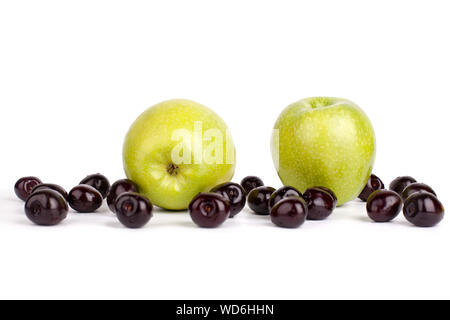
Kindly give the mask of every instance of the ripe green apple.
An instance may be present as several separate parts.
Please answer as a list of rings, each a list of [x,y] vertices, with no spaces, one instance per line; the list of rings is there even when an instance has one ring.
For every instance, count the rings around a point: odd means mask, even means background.
[[[216,185],[230,181],[233,176],[235,167],[235,148],[230,134],[226,124],[219,116],[210,109],[198,103],[187,100],[178,99],[162,102],[150,108],[140,115],[131,127],[125,139],[123,150],[123,159],[125,172],[128,178],[137,183],[141,193],[145,195],[157,206],[170,210],[183,210],[187,208],[191,200],[200,192],[210,191]]]
[[[334,191],[338,199],[338,206],[357,197],[362,190],[371,173],[375,157],[375,133],[368,117],[356,104],[346,99],[327,97],[314,97],[301,100],[290,105],[281,113],[274,126],[271,143],[272,158],[277,168],[278,174],[283,184],[293,186],[303,193],[308,187],[319,186],[324,186]]]

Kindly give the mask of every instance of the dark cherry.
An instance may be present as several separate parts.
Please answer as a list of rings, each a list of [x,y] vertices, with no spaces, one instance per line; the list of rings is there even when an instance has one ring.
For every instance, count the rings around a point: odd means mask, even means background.
[[[89,175],[82,180],[79,184],[84,184],[89,185],[93,187],[99,191],[104,199],[107,197],[110,187],[110,183],[108,179],[103,175],[99,174],[91,174],[93,175]]]
[[[25,201],[31,193],[34,187],[40,184],[42,184],[42,181],[36,177],[29,176],[31,177],[25,177],[21,178],[15,183],[14,190],[17,197],[22,200]]]
[[[102,206],[103,199],[100,192],[93,187],[88,185],[79,185],[70,190],[68,198],[68,202],[71,208],[78,212],[83,213],[90,213],[95,211]]]
[[[434,190],[429,186],[423,183],[418,183],[416,182],[409,185],[405,188],[401,194],[403,201],[406,201],[407,198],[413,194],[417,192],[427,192],[432,194],[436,196],[436,194]]]
[[[220,226],[230,215],[230,206],[228,202],[224,197],[219,194],[215,193],[200,193],[193,199],[189,205],[189,212],[192,219],[194,223],[201,227],[208,228],[212,228]]]
[[[416,182],[416,181],[413,177],[409,176],[400,176],[396,178],[390,183],[389,188],[390,190],[395,192],[399,194],[400,195],[407,186],[411,184]]]
[[[248,176],[241,180],[241,185],[244,189],[246,194],[248,195],[250,192],[252,190],[256,188],[264,185],[263,181],[259,178],[255,176]]]
[[[212,189],[211,192],[217,193],[221,195],[229,202],[230,206],[230,218],[234,217],[237,214],[245,207],[246,201],[246,196],[245,191],[241,185],[231,182],[227,182],[229,183],[224,183],[217,186]]]
[[[110,210],[115,213],[116,212],[115,205],[116,200],[119,195],[126,192],[132,192],[139,193],[139,189],[136,183],[128,179],[121,179],[112,184],[107,197],[107,203]]]
[[[373,192],[377,190],[384,189],[384,185],[380,178],[373,174],[372,173],[364,188],[358,197],[363,201],[366,202],[368,198]]]
[[[37,191],[30,195],[26,201],[25,206],[25,213],[29,220],[38,225],[50,226],[58,224],[67,217],[68,210],[68,206],[66,201],[60,193],[50,189],[42,189],[44,190]]]
[[[153,207],[150,201],[145,197],[136,193],[128,192],[120,194],[115,203],[116,208],[116,212],[118,220],[125,226],[129,228],[140,228],[144,226],[148,223],[152,216]]]
[[[46,189],[50,189],[55,191],[59,193],[67,200],[68,194],[66,190],[60,186],[56,184],[43,183],[45,184],[41,184],[33,188],[32,192],[30,193],[32,194],[35,192]]]
[[[416,226],[421,227],[431,227],[436,225],[443,219],[444,215],[444,208],[442,204],[435,195],[427,192],[417,192],[408,197],[404,204],[403,213],[406,219],[410,222]]]
[[[271,210],[270,214],[272,222],[276,225],[280,227],[289,228],[297,228],[305,222],[308,212],[307,205],[304,199],[300,197],[292,196],[291,197],[285,198],[277,202]]]
[[[270,209],[279,201],[285,198],[293,196],[302,197],[302,195],[298,190],[293,187],[289,186],[283,186],[275,191],[271,196],[269,200],[269,207]]]
[[[378,190],[372,193],[369,197],[366,204],[366,208],[368,216],[375,222],[388,222],[394,219],[398,215],[401,210],[402,206],[402,200],[400,196],[395,191],[387,190]]]
[[[249,192],[247,200],[249,206],[256,214],[263,215],[270,215],[269,201],[270,197],[271,197],[272,193],[276,191],[274,188],[266,186],[262,186],[254,189]]]
[[[308,211],[307,220],[323,220],[327,218],[332,213],[335,208],[336,204],[335,199],[328,191],[319,187],[314,187],[306,190],[303,195],[307,205]]]
[[[326,187],[320,186],[316,186],[312,188],[318,188],[323,190],[327,192],[332,196],[334,201],[333,204],[335,208],[337,205],[337,200],[338,202],[336,194],[330,189]]]

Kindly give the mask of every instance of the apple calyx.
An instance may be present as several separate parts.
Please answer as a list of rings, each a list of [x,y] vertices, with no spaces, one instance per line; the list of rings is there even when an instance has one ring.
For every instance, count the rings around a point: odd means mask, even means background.
[[[171,176],[175,176],[177,175],[179,171],[179,167],[176,165],[172,163],[167,166],[167,171]]]

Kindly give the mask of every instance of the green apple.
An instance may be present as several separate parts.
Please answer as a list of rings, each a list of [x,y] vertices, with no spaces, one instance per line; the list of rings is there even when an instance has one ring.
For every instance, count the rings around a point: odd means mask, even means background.
[[[124,167],[127,177],[137,183],[140,188],[140,192],[147,196],[155,205],[170,210],[183,210],[187,208],[192,198],[200,192],[210,191],[216,185],[230,181],[233,176],[235,167],[235,148],[230,134],[226,124],[219,116],[210,109],[193,101],[179,99],[162,102],[150,108],[140,115],[131,127],[125,139],[123,154]]]
[[[290,105],[281,113],[274,126],[271,143],[272,156],[280,178],[283,184],[293,186],[303,193],[308,187],[321,186],[329,188],[335,192],[340,205],[357,197],[362,190],[371,173],[375,157],[375,136],[373,128],[366,114],[354,103],[346,99],[327,97],[314,97],[301,100]]]

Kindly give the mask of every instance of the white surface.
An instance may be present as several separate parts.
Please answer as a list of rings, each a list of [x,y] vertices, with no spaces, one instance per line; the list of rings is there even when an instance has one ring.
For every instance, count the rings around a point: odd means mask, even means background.
[[[448,7],[447,1],[277,1],[76,1],[5,1],[0,3],[0,129],[2,154],[0,172],[0,298],[289,298],[450,298],[449,216],[435,229],[412,228],[401,215],[393,224],[377,224],[369,222],[362,203],[355,201],[337,210],[326,222],[308,222],[298,230],[274,228],[266,218],[252,215],[247,210],[217,230],[196,229],[186,214],[157,212],[149,225],[140,231],[122,228],[105,206],[99,213],[88,215],[72,214],[62,225],[50,228],[37,227],[28,222],[23,213],[23,204],[13,196],[13,184],[22,175],[36,175],[48,182],[59,183],[68,189],[88,174],[101,171],[113,181],[124,176],[121,166],[121,150],[123,138],[130,124],[146,108],[160,101],[177,97],[193,99],[214,109],[229,125],[236,144],[238,160],[235,181],[249,174],[256,174],[275,187],[281,186],[270,158],[269,141],[272,125],[282,109],[290,103],[307,96],[324,95],[345,97],[358,103],[372,120],[377,136],[377,158],[374,172],[388,184],[395,176],[408,174],[433,186],[445,206],[450,205],[448,181],[448,141],[450,53]]]

